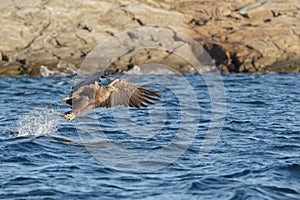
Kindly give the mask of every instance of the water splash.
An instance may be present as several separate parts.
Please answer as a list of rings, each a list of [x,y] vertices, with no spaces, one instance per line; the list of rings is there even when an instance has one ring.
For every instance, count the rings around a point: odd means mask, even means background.
[[[31,111],[20,116],[19,120],[17,122],[17,135],[15,136],[36,136],[36,137],[44,135],[52,135],[56,132],[59,127],[60,123],[59,118],[56,111],[52,109],[50,109],[46,107],[39,107],[35,108]]]

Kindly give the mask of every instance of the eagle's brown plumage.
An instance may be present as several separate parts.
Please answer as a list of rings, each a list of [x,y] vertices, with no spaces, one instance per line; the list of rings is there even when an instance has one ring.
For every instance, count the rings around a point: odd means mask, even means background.
[[[130,80],[124,80],[116,79],[111,83],[107,86],[101,86],[96,82],[92,84],[83,85],[76,90],[71,92],[66,98],[61,99],[60,101],[68,104],[72,106],[72,111],[66,112],[64,115],[67,120],[72,120],[76,117],[92,109],[104,107],[105,108],[109,108],[117,106],[135,107],[138,108],[145,107],[150,104],[153,104],[153,101],[157,101],[161,96],[161,92],[149,91],[147,86],[141,86],[133,84]]]

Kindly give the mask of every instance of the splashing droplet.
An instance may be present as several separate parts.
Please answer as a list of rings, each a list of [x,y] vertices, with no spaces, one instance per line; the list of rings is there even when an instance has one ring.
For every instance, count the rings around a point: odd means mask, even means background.
[[[17,136],[28,136],[32,135],[38,137],[38,136],[47,135],[51,135],[55,133],[59,127],[60,123],[59,122],[59,116],[57,116],[57,112],[55,110],[44,107],[39,107],[35,108],[31,111],[20,116],[20,117],[17,123],[17,129],[18,131]]]

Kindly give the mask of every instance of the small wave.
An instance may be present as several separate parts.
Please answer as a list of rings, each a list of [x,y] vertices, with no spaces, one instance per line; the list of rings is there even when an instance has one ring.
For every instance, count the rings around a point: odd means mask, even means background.
[[[20,117],[17,122],[17,132],[15,136],[19,137],[24,136],[36,136],[36,137],[44,135],[53,135],[57,130],[60,124],[59,121],[59,115],[58,117],[55,110],[44,107],[37,107],[39,108],[35,108],[31,111],[20,116]]]

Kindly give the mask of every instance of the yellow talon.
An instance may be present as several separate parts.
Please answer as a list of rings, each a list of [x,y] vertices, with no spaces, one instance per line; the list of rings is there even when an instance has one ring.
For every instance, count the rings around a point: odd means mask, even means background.
[[[68,113],[64,115],[66,120],[69,121],[73,120],[75,117],[76,116],[72,113]]]

